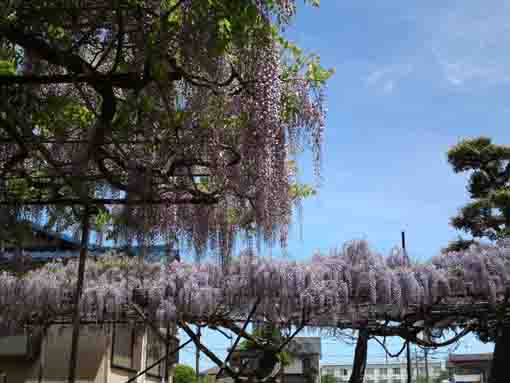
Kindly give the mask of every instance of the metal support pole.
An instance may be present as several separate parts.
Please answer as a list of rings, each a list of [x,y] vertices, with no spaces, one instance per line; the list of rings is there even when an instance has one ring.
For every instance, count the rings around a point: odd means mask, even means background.
[[[199,379],[200,370],[199,372],[200,365],[200,349],[197,344],[196,348],[195,365],[196,374],[197,382]],[[197,337],[200,342],[201,333],[201,329],[198,325]]]
[[[170,341],[170,325],[171,324],[167,323],[167,327],[166,332],[167,330],[166,337],[166,347],[165,354],[166,356],[164,364],[165,370],[163,375],[165,379],[165,383],[169,383],[169,361]]]
[[[70,359],[69,366],[69,372],[68,383],[75,383],[78,348],[80,328],[80,301],[83,288],[85,265],[87,255],[89,238],[90,224],[89,216],[90,212],[88,207],[85,207],[83,216],[82,227],[82,233],[80,254],[76,289],[74,297],[73,327]]]
[[[43,382],[43,378],[45,365],[46,352],[47,352],[46,348],[47,328],[50,326],[44,325],[42,333],[41,346],[39,360],[38,382],[38,383],[42,383]]]
[[[410,265],[410,261],[408,255],[407,256],[406,245],[405,233],[403,230],[401,233],[401,240],[403,253],[406,264],[406,266],[408,266]]]
[[[428,357],[428,349],[424,349],[425,368],[426,383],[429,383],[429,374]]]
[[[411,359],[410,344],[408,340],[407,342],[406,350],[407,362],[407,383],[411,383],[412,381],[412,368],[411,363],[412,363]]]
[[[418,355],[416,347],[415,348],[415,361],[416,373],[416,377],[417,381],[420,375],[419,372]]]
[[[412,364],[411,357],[410,343],[411,342],[407,341],[407,347],[406,351],[407,361],[407,383],[411,383],[412,381],[412,369],[411,362]],[[407,263],[408,261],[406,250],[405,233],[403,230],[401,233],[401,239],[402,249]]]

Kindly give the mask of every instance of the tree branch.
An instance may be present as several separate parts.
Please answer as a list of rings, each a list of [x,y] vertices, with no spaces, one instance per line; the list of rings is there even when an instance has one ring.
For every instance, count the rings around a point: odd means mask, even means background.
[[[223,368],[232,378],[237,379],[237,374],[228,366],[223,363],[217,356],[201,343],[197,336],[194,333],[183,321],[179,321],[178,326],[183,329],[186,333],[192,340],[195,344],[204,354],[221,368]]]
[[[242,332],[245,332],[248,325],[252,316],[253,316],[260,302],[260,298],[258,298],[255,303],[244,324],[242,328]],[[232,347],[231,347],[223,364],[226,365],[230,360],[232,354],[237,346],[238,343],[241,338],[241,334],[238,334],[238,335]],[[216,379],[220,379],[219,378],[224,369],[223,365],[219,371],[216,375]]]
[[[155,367],[164,361],[165,361],[167,357],[176,353],[193,341],[191,339],[181,345],[176,349],[171,351],[172,352],[167,353],[162,357],[155,362],[150,365],[125,382],[126,383],[131,383],[137,380],[137,378],[145,374],[153,368]]]
[[[405,341],[402,347],[396,354],[392,354],[387,348],[385,344],[378,339],[378,337],[374,336],[370,338],[376,340],[377,343],[379,343],[386,353],[386,354],[392,358],[396,358],[400,356],[402,354],[406,347],[406,345]]]

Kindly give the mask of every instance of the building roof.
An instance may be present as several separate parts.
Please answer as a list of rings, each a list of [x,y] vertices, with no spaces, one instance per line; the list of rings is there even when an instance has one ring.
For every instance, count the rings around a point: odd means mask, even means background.
[[[405,368],[407,361],[393,361],[389,360],[387,363],[382,361],[374,362],[367,362],[366,368]],[[351,369],[353,365],[351,361],[350,363],[324,364],[321,365],[321,369],[324,368],[340,368]],[[437,360],[429,360],[428,363],[429,366],[442,366],[443,361]],[[424,360],[419,360],[418,363],[419,367],[426,366]],[[412,362],[413,368],[417,364],[413,358]]]
[[[321,337],[294,337],[289,343],[286,347],[289,352],[296,355],[316,355],[321,356]],[[235,351],[241,351],[238,345]],[[245,350],[241,352],[246,352]]]
[[[27,222],[30,226],[33,232],[37,233],[42,234],[50,238],[58,239],[66,244],[67,244],[74,248],[80,248],[80,240],[79,240],[68,234],[55,231],[46,228],[42,225],[37,224],[32,222]],[[90,247],[95,248],[93,245]]]
[[[491,361],[494,354],[490,353],[479,353],[477,354],[450,354],[448,360],[449,363],[463,363],[470,362]]]
[[[216,366],[202,371],[199,375],[216,375],[220,370],[220,368]]]
[[[58,259],[79,258],[81,242],[68,234],[55,231],[30,221],[19,221],[19,224],[26,225],[27,229],[35,236],[42,237],[54,242],[50,243],[40,243],[35,246],[31,245],[21,249],[24,255],[36,261],[43,262]],[[99,246],[89,242],[88,248],[91,256],[99,256],[108,252],[123,252],[137,256],[142,253],[142,246],[136,246],[123,247],[115,246]],[[155,245],[145,248],[146,258],[150,260],[158,260],[166,258],[169,250],[167,246],[161,245]],[[14,247],[12,246],[0,250],[0,264],[8,264],[13,256],[15,256]]]
[[[300,355],[321,355],[321,337],[295,337],[290,343],[288,347],[289,351],[292,353]]]
[[[38,235],[51,240],[57,240],[58,244],[24,247],[25,252],[40,253],[58,252],[75,253],[80,250],[81,244],[80,239],[75,238],[68,233],[53,230],[45,226],[26,220],[20,220],[15,224],[26,227],[26,230],[30,232],[34,235]],[[93,243],[89,243],[88,246],[89,251],[96,252],[121,251],[128,251],[134,255],[139,255],[142,250],[142,246],[118,246],[102,245],[100,246]],[[151,253],[163,254],[168,252],[168,247],[164,245],[153,245],[145,248]],[[17,245],[13,245],[5,244],[5,250],[8,254],[13,247],[17,247]]]
[[[220,369],[219,367],[213,367],[206,370],[204,370],[198,374],[202,377],[207,377],[216,376]],[[227,375],[225,371],[224,370],[222,374],[217,380],[215,378],[215,381],[221,383],[234,383],[233,379],[229,376]]]

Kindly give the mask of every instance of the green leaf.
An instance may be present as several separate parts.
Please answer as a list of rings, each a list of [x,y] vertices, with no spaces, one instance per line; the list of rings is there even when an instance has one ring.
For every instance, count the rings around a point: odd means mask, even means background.
[[[112,217],[111,216],[109,212],[105,210],[102,210],[96,215],[95,220],[95,224],[97,229],[100,230],[104,228],[110,221]]]
[[[291,199],[296,200],[302,199],[304,198],[308,198],[316,195],[317,193],[316,189],[312,186],[308,184],[300,184],[296,183],[291,185],[289,191]]]
[[[16,73],[16,65],[14,61],[15,60],[0,60],[0,75],[15,75]]]

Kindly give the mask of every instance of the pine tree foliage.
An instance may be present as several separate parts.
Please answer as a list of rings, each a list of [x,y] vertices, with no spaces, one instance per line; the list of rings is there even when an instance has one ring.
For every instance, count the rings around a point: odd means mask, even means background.
[[[452,219],[452,224],[455,228],[463,230],[475,237],[484,237],[494,240],[507,237],[510,223],[510,147],[502,145],[493,144],[490,138],[482,137],[474,139],[464,140],[449,150],[448,155],[448,160],[455,172],[470,172],[467,190],[472,201],[463,207],[458,215]]]

